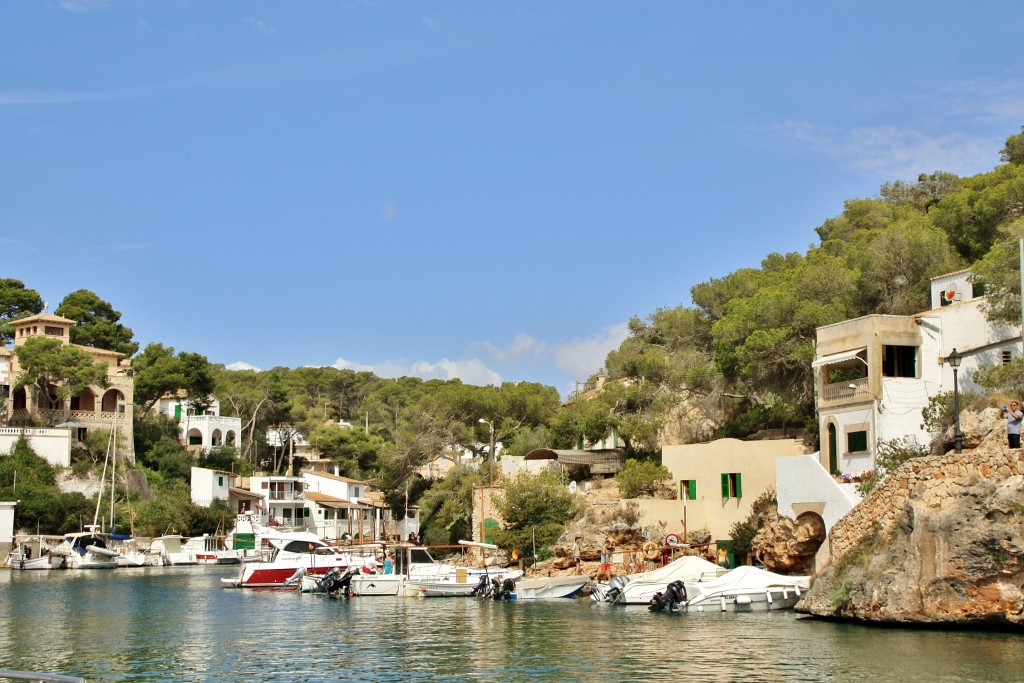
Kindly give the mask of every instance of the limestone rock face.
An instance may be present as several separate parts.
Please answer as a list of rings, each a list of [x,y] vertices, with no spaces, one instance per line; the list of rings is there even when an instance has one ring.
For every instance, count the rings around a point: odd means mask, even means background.
[[[814,558],[826,536],[826,531],[823,521],[819,516],[810,514],[801,515],[795,522],[785,517],[780,518],[774,510],[751,542],[755,558],[764,564],[767,570],[782,574],[812,574],[814,570]]]
[[[1013,626],[1024,626],[1024,476],[1016,475],[1001,479],[972,476],[922,482],[912,491],[892,532],[870,534],[819,576],[797,609],[813,615],[882,622],[903,623]]]

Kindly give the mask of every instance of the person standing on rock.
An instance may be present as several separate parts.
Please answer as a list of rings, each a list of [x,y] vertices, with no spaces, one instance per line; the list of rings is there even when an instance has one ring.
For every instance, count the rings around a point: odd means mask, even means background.
[[[575,570],[576,575],[581,573],[580,563],[581,565],[581,551],[579,543],[580,537],[577,536],[574,541],[572,548]]]
[[[1007,420],[1007,431],[1009,447],[1013,449],[1019,449],[1021,446],[1021,431],[1022,419],[1024,419],[1024,411],[1021,411],[1018,401],[1013,401],[1007,406],[1002,407],[1003,413]]]

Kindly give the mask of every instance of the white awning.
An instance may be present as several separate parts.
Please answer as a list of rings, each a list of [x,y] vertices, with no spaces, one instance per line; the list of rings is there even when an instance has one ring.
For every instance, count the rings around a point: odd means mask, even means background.
[[[866,351],[866,347],[861,347],[856,349],[828,355],[822,357],[817,359],[812,362],[812,368],[816,368],[824,366],[836,364],[854,359],[861,353]],[[866,364],[866,360],[862,358],[860,360]]]

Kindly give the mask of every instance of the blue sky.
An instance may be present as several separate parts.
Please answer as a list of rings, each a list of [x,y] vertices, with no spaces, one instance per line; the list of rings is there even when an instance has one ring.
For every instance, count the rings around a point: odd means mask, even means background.
[[[39,0],[0,6],[0,277],[16,277],[41,293],[52,311],[67,293],[85,287],[113,304],[142,345],[157,341],[232,367],[327,365],[371,370],[382,376],[457,377],[474,384],[527,380],[556,386],[563,394],[602,366],[605,354],[623,340],[627,319],[689,302],[692,285],[759,263],[769,252],[804,251],[816,240],[814,228],[841,211],[845,199],[876,196],[882,183],[940,170],[967,175],[992,169],[1006,138],[1024,125],[1024,14],[1016,2],[422,2]]]

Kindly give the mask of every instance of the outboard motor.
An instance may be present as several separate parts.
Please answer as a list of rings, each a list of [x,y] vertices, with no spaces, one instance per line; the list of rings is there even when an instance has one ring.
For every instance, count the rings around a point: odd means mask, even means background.
[[[331,588],[339,577],[340,573],[340,569],[336,567],[330,569],[317,581],[316,585],[311,592],[316,593],[327,593],[331,592]]]
[[[472,591],[472,595],[483,598],[489,595],[491,588],[486,575],[481,575],[477,585]]]
[[[663,592],[659,592],[652,598],[648,609],[653,612],[658,612],[662,611],[667,607],[670,611],[674,610],[676,605],[687,602],[687,595],[684,583],[680,579],[669,584]]]
[[[629,581],[628,577],[622,576],[615,576],[608,583],[604,598],[604,601],[612,603],[617,602],[622,594],[623,590]]]
[[[354,576],[360,573],[360,568],[349,568],[345,573],[345,574],[335,581],[331,593],[337,595],[341,595],[345,597],[352,597],[351,587],[351,583]]]
[[[515,581],[511,578],[507,578],[499,584],[496,577],[493,581],[494,589],[493,596],[495,600],[509,599],[515,594]]]

